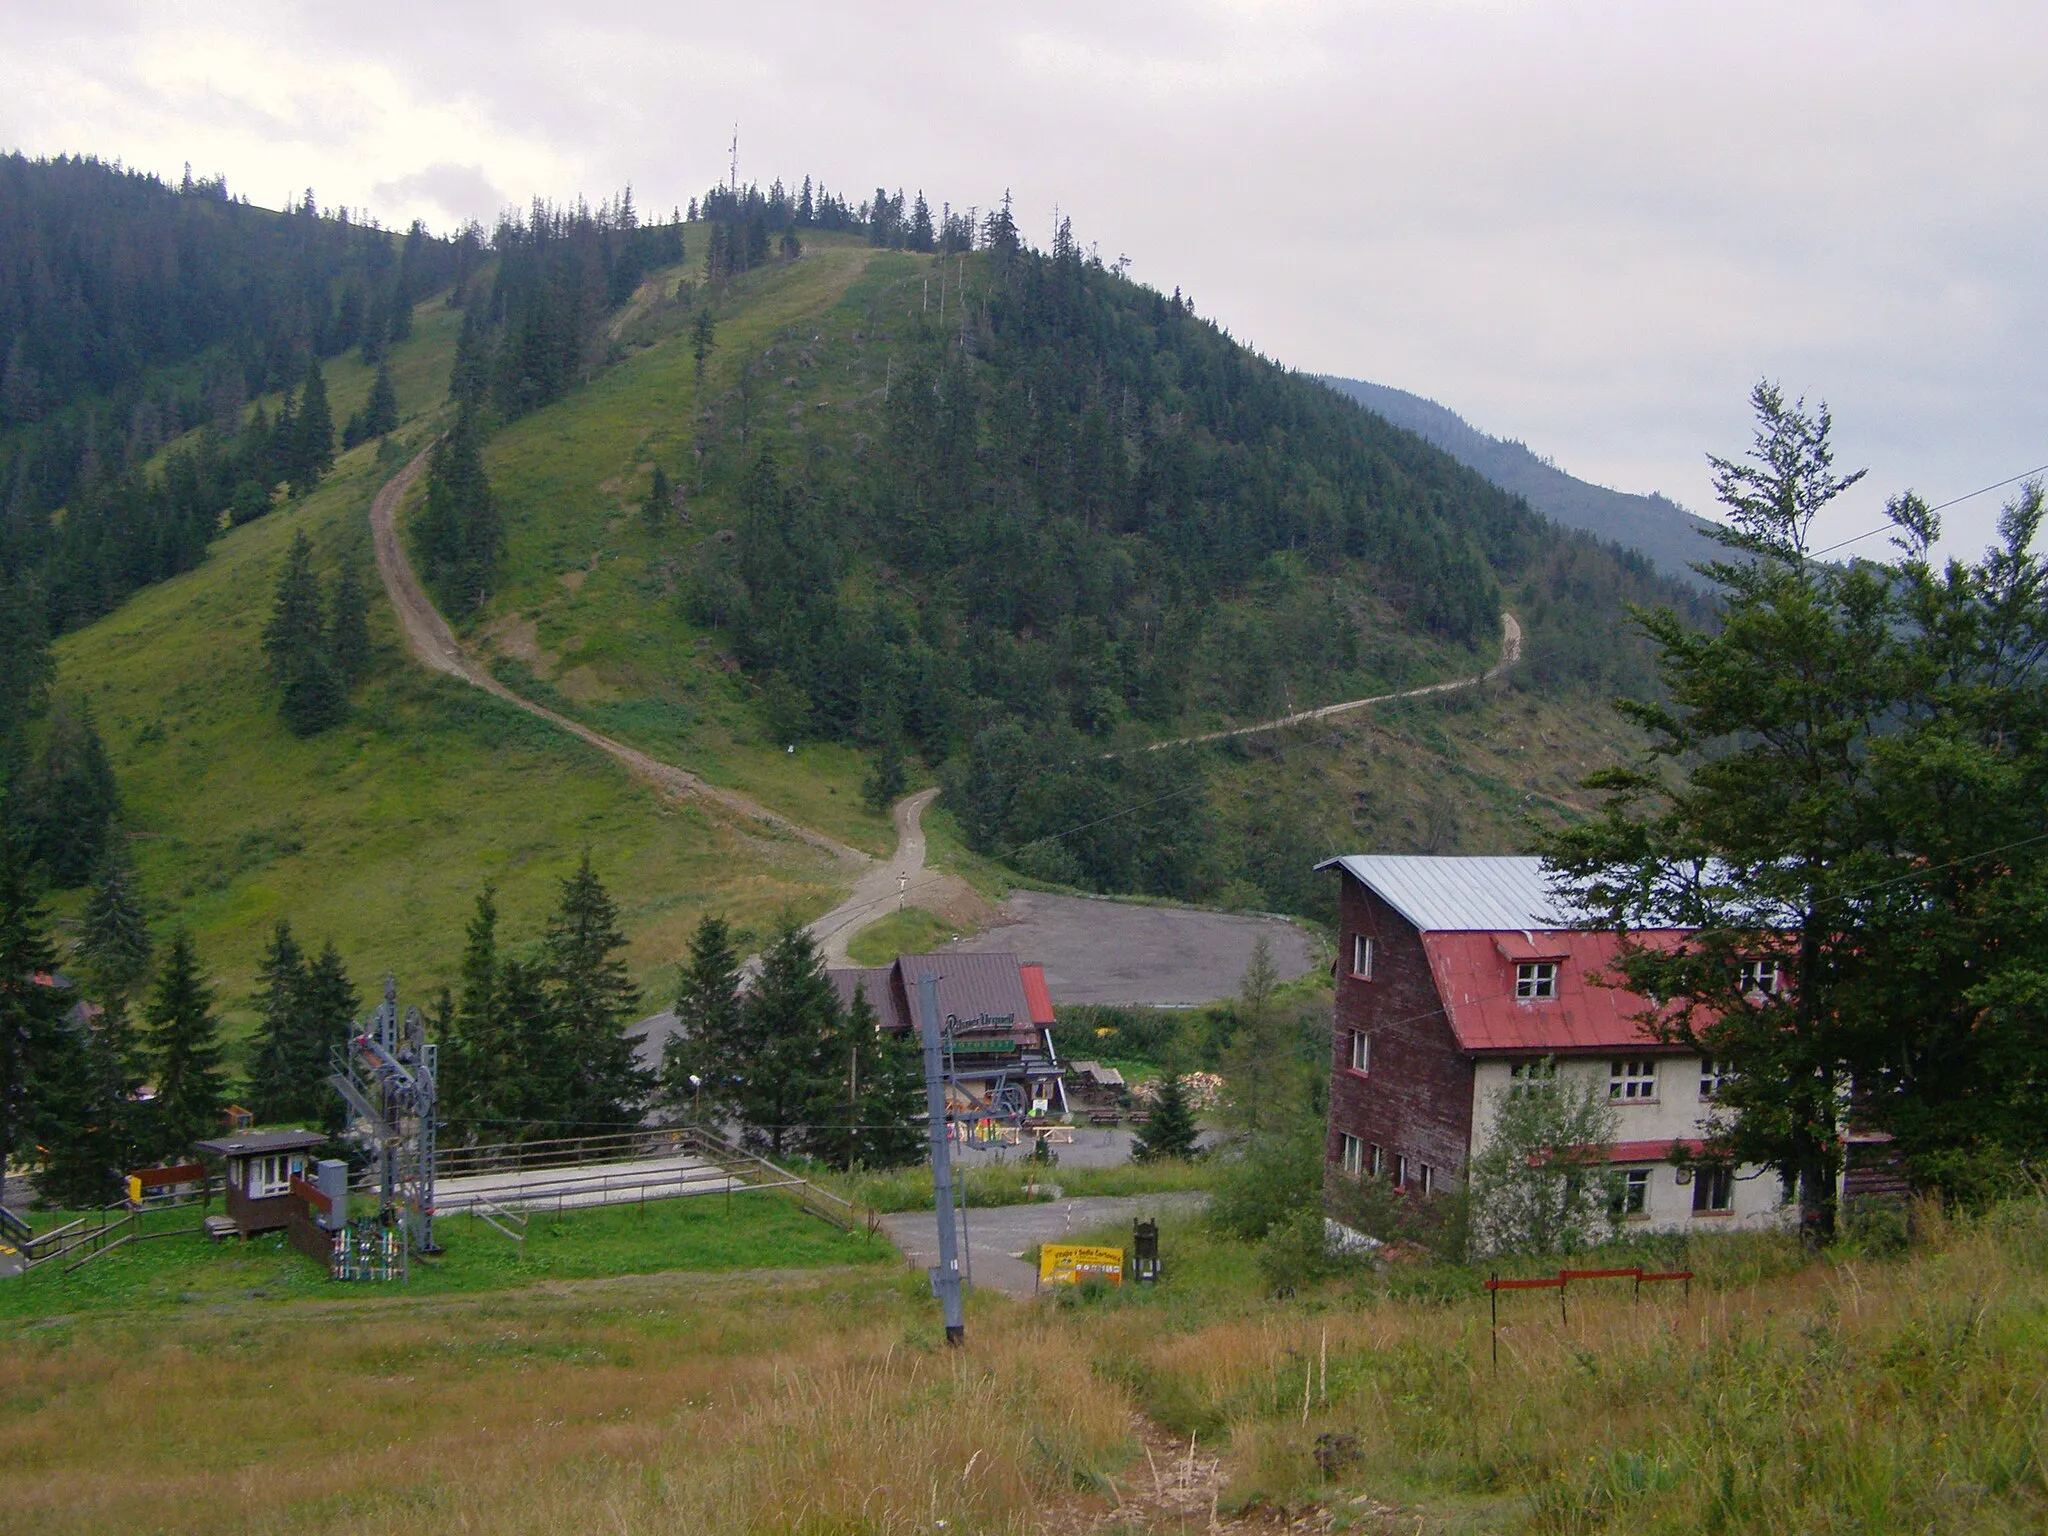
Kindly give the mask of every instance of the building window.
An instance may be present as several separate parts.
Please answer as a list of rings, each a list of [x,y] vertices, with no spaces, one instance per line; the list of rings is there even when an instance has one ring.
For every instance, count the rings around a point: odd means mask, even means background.
[[[1516,969],[1516,997],[1521,1000],[1554,998],[1556,993],[1557,966],[1554,961],[1520,962]]]
[[[1367,1168],[1370,1175],[1376,1178],[1384,1175],[1386,1166],[1383,1148],[1377,1144],[1370,1144],[1367,1149]]]
[[[1355,978],[1369,980],[1372,974],[1373,940],[1364,934],[1354,934],[1352,938],[1351,959],[1351,973]]]
[[[1427,1196],[1433,1192],[1433,1168],[1427,1164],[1418,1164],[1416,1169],[1417,1179],[1417,1187],[1422,1195]]]
[[[1740,990],[1744,996],[1774,996],[1779,990],[1781,973],[1778,962],[1773,959],[1764,959],[1743,962],[1740,968]]]
[[[1653,1101],[1657,1100],[1656,1060],[1647,1058],[1610,1061],[1609,1095],[1611,1100],[1630,1101]]]
[[[1366,1031],[1356,1030],[1350,1033],[1350,1058],[1349,1063],[1351,1070],[1360,1073],[1368,1073],[1370,1068],[1370,1038]]]
[[[1711,1101],[1717,1098],[1733,1074],[1731,1064],[1724,1059],[1704,1058],[1701,1063],[1699,1092],[1702,1101]]]
[[[1340,1136],[1341,1159],[1343,1171],[1347,1176],[1358,1177],[1365,1169],[1364,1145],[1359,1138],[1343,1132]]]
[[[245,1189],[251,1199],[274,1197],[288,1192],[291,1177],[303,1173],[303,1157],[276,1154],[250,1158]]]
[[[1396,1188],[1405,1188],[1408,1182],[1408,1160],[1405,1154],[1395,1153],[1393,1159],[1393,1183]]]
[[[1693,1186],[1693,1210],[1695,1215],[1729,1212],[1732,1208],[1733,1182],[1733,1169],[1725,1165],[1704,1165],[1695,1168]]]
[[[1510,1094],[1516,1096],[1525,1094],[1538,1085],[1554,1082],[1556,1078],[1556,1063],[1551,1057],[1513,1062],[1510,1066]]]
[[[1613,1210],[1616,1216],[1625,1218],[1645,1215],[1647,1211],[1647,1198],[1651,1171],[1645,1167],[1623,1170],[1621,1181],[1615,1188]]]

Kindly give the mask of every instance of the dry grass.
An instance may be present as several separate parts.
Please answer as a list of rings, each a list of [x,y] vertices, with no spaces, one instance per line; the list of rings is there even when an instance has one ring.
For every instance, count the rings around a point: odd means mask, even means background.
[[[798,1282],[630,1281],[485,1301],[184,1317],[170,1333],[112,1328],[17,1340],[0,1361],[0,1465],[8,1468],[9,1502],[0,1524],[34,1530],[643,1532],[867,1531],[1026,1530],[1029,1511],[1125,1459],[1129,1426],[1126,1401],[1027,1316],[978,1319],[972,1350],[939,1349],[897,1281],[846,1274]]]
[[[16,1326],[0,1333],[0,1461],[8,1492],[0,1527],[30,1531],[814,1532],[1204,1530],[1208,1510],[1136,1503],[1153,1440],[1223,1458],[1220,1511],[1267,1527],[1277,1510],[1367,1531],[1438,1532],[2039,1532],[2048,1516],[2042,1384],[2048,1377],[2048,1206],[2035,1202],[1965,1225],[1923,1217],[1923,1244],[1903,1260],[1839,1257],[1810,1262],[1773,1240],[1697,1245],[1701,1284],[1632,1303],[1625,1287],[1576,1290],[1563,1326],[1548,1295],[1514,1297],[1493,1371],[1483,1301],[1392,1297],[1384,1279],[1277,1303],[1260,1296],[1246,1250],[1169,1227],[1164,1289],[1040,1308],[977,1297],[964,1352],[939,1348],[931,1303],[915,1279],[854,1271],[720,1279],[674,1276],[536,1287],[520,1293],[348,1305],[307,1302]]]
[[[2040,1531],[2048,1520],[2048,1209],[2037,1203],[1958,1228],[1923,1214],[1924,1245],[1902,1263],[1843,1257],[1794,1268],[1797,1252],[1768,1240],[1707,1249],[1691,1300],[1673,1288],[1633,1300],[1627,1285],[1576,1287],[1563,1325],[1552,1292],[1503,1299],[1499,1370],[1491,1367],[1486,1304],[1392,1301],[1251,1311],[1189,1331],[1141,1309],[1113,1308],[1090,1322],[1097,1359],[1171,1429],[1230,1439],[1227,1507],[1398,1499],[1403,1531],[1704,1532]]]

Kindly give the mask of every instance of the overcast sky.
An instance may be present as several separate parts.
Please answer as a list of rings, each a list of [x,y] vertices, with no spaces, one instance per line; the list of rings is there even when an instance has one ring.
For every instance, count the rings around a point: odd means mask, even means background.
[[[1710,509],[1704,454],[1747,444],[1746,390],[1762,375],[1834,407],[1841,461],[1873,471],[1822,532],[1834,538],[1870,527],[1886,494],[1910,485],[1937,502],[2048,461],[2048,372],[2041,259],[2048,208],[2048,17],[2030,3],[1512,3],[1508,0],[1215,0],[1211,3],[749,4],[261,4],[0,0],[0,144],[35,154],[89,152],[176,177],[184,163],[271,207],[312,185],[320,202],[443,227],[539,196],[601,198],[630,181],[642,210],[664,210],[721,177],[736,122],[742,179],[813,176],[856,197],[879,184],[984,207],[1009,187],[1030,238],[1047,244],[1057,206],[1081,236],[1283,363],[1412,389],[1592,480]],[[1999,496],[1948,513],[1958,542],[1987,535]]]

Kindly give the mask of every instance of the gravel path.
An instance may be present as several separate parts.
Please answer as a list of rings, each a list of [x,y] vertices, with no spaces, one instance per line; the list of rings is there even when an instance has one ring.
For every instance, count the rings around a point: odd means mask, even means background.
[[[463,648],[413,572],[396,529],[396,510],[406,491],[425,469],[432,449],[422,451],[378,491],[369,510],[378,571],[414,656],[425,667],[459,679],[555,725],[615,758],[640,778],[677,797],[696,796],[712,801],[738,816],[767,824],[835,856],[848,867],[864,867],[873,862],[867,855],[820,832],[790,820],[742,794],[711,785],[698,776],[661,761],[523,697],[499,682]]]

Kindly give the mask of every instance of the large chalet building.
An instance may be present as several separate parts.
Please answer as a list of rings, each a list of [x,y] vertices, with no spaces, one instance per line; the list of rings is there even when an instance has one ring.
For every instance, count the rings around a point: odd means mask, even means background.
[[[1603,1081],[1620,1123],[1611,1158],[1621,1178],[1625,1219],[1659,1230],[1770,1226],[1796,1219],[1777,1178],[1761,1168],[1696,1163],[1722,1075],[1716,1063],[1647,1035],[1638,1019],[1650,1006],[1645,999],[1608,984],[1620,941],[1613,933],[1574,928],[1556,911],[1539,858],[1366,855],[1327,861],[1342,878],[1327,1165],[1331,1177],[1383,1179],[1420,1195],[1461,1183],[1471,1159],[1485,1147],[1495,1105],[1548,1058],[1559,1072]],[[1769,961],[1749,981],[1766,990],[1779,982]]]

